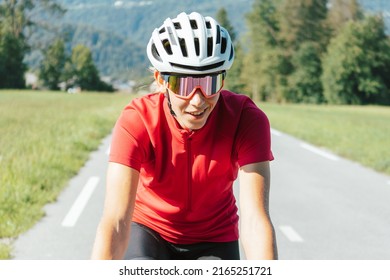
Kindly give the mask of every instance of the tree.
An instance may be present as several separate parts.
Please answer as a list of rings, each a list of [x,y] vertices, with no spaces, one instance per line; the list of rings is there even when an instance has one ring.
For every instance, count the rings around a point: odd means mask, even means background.
[[[1,76],[0,83],[0,88],[24,88],[25,86],[24,73],[27,68],[23,61],[25,53],[28,51],[28,47],[25,41],[25,39],[20,26],[24,19],[24,15],[18,6],[17,8],[15,1],[4,1],[4,3],[0,3],[0,63],[1,61],[0,72]]]
[[[286,0],[280,7],[280,40],[286,55],[286,59],[291,66],[290,71],[286,75],[287,85],[282,93],[283,95],[283,100],[290,102],[320,103],[323,99],[322,87],[320,78],[322,74],[321,59],[322,54],[326,49],[330,35],[330,31],[326,24],[327,12],[327,0]]]
[[[225,88],[226,88],[234,92],[241,93],[245,90],[244,89],[245,85],[241,75],[244,65],[243,57],[244,55],[241,45],[239,41],[238,41],[234,44],[235,52],[235,58],[234,62],[232,66],[229,70],[227,74],[227,78],[225,81]]]
[[[235,56],[234,62],[231,68],[228,72],[227,78],[225,81],[225,88],[235,92],[242,92],[244,85],[241,78],[241,74],[243,66],[243,57],[242,59],[243,54],[241,46],[239,41],[237,40],[235,31],[228,18],[228,16],[225,7],[218,10],[216,17],[217,21],[225,28],[226,28],[230,35],[232,42],[233,40]]]
[[[10,32],[4,29],[3,27],[0,31],[0,88],[25,88],[25,82],[24,75],[26,68],[26,66],[23,61],[24,56],[27,49],[27,46],[22,38],[17,38]]]
[[[244,66],[241,73],[241,77],[246,85],[246,90],[254,100],[264,100],[270,98],[271,95],[275,95],[277,90],[281,84],[279,84],[284,78],[277,76],[278,70],[284,71],[285,66],[283,57],[281,57],[282,53],[278,51],[279,49],[279,40],[278,36],[279,30],[279,25],[276,5],[281,1],[261,0],[255,0],[253,4],[252,9],[246,16],[248,31],[246,38],[244,50],[247,50],[244,60]],[[276,64],[270,62],[276,60]],[[266,65],[271,67],[264,67]]]
[[[358,21],[362,20],[364,16],[362,9],[359,4],[357,0],[329,0],[329,10],[327,18],[328,24],[335,36],[340,29],[344,24],[350,21]]]
[[[369,103],[390,104],[390,82],[388,78],[390,74],[390,42],[385,33],[385,29],[383,18],[376,16],[371,16],[359,22],[350,22],[344,25],[337,36],[332,39],[327,52],[323,60],[323,64],[324,72],[322,77],[325,98],[329,103],[340,104],[367,104]]]
[[[287,101],[301,103],[312,103],[316,104],[324,102],[322,83],[320,78],[322,71],[321,59],[319,55],[318,45],[309,41],[302,44],[291,60],[295,70],[288,78],[288,89],[286,93],[286,97]]]
[[[65,77],[73,81],[73,84],[79,86],[81,89],[89,91],[113,91],[112,87],[104,82],[100,79],[98,71],[94,63],[90,49],[82,45],[78,45],[73,48],[70,60],[65,66]]]
[[[64,71],[65,65],[67,58],[65,51],[65,47],[63,39],[58,39],[44,51],[44,58],[41,62],[40,68],[39,77],[43,82],[44,86],[46,86],[52,90],[59,90],[59,84],[62,80],[64,75]]]
[[[0,2],[0,21],[17,37],[22,37],[26,35],[24,33],[26,28],[39,25],[38,23],[33,20],[33,10],[38,9],[42,11],[47,11],[53,14],[63,14],[65,10],[57,3],[51,0],[4,0]]]
[[[280,7],[280,37],[286,50],[291,52],[298,50],[301,44],[308,41],[317,42],[320,46],[324,41],[325,43],[328,36],[328,32],[326,26],[325,21],[327,17],[327,4],[328,0],[285,0],[284,2]]]
[[[2,0],[0,4],[0,60],[3,64],[0,68],[0,73],[2,78],[0,82],[0,87],[17,88],[21,88],[25,86],[24,79],[24,73],[27,68],[23,60],[29,48],[25,34],[27,29],[33,27],[35,24],[31,17],[32,11],[36,8],[52,11],[63,11],[58,4],[53,1],[47,0]]]
[[[258,93],[258,100],[267,101],[281,102],[285,101],[285,97],[288,84],[288,80],[287,78],[291,71],[291,63],[283,49],[279,47],[272,48],[265,48],[261,54],[260,59],[260,63],[257,68],[258,69],[256,75],[257,80],[251,85],[257,87]],[[252,59],[249,55],[246,59]]]

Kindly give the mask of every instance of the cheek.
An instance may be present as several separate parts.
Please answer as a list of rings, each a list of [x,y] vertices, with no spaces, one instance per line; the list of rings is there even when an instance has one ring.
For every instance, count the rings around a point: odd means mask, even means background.
[[[171,98],[171,104],[174,111],[175,109],[179,111],[185,110],[183,109],[187,106],[187,102],[183,100],[176,98]]]
[[[218,95],[208,100],[210,101],[208,102],[210,107],[213,108],[215,107],[218,101],[220,94],[218,94]]]

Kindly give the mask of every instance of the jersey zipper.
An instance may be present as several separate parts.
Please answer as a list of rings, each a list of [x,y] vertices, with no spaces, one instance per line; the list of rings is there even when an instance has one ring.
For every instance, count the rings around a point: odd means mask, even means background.
[[[192,140],[189,136],[186,141],[187,159],[187,192],[188,190],[187,199],[187,205],[186,207],[187,211],[191,211],[192,209],[192,151],[191,142]]]

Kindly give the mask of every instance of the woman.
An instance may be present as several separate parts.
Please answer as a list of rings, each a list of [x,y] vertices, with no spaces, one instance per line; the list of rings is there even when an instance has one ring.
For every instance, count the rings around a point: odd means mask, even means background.
[[[100,259],[240,259],[238,241],[239,237],[237,209],[232,187],[239,174],[241,239],[247,259],[277,259],[277,253],[275,235],[268,209],[270,181],[269,161],[273,160],[270,141],[270,127],[266,115],[246,96],[223,90],[224,78],[234,59],[234,49],[228,32],[211,17],[204,17],[197,13],[182,13],[173,19],[167,18],[160,27],[154,30],[147,47],[147,55],[155,70],[154,75],[160,91],[134,100],[124,109],[115,126],[111,148],[104,213],[98,228],[92,258]]]

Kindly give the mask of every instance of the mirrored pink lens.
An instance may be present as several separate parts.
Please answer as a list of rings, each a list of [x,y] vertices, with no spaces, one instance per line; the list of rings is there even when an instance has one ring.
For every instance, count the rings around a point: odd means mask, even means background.
[[[183,76],[179,76],[173,75],[165,76],[164,78],[168,83],[168,87],[171,91],[180,96],[185,97],[191,95],[195,88],[201,88],[202,92],[207,96],[211,96],[219,92],[223,88],[224,73],[218,73],[218,74],[200,77]]]

